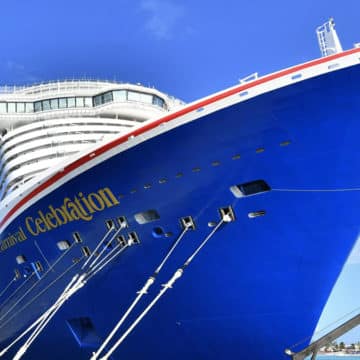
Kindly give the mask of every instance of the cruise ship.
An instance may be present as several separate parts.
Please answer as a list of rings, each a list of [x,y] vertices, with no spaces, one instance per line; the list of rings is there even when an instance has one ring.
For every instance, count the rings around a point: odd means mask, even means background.
[[[189,104],[152,88],[137,84],[84,80],[58,81],[24,87],[2,88],[0,95],[0,237],[0,358],[5,359],[240,359],[264,360],[302,359],[300,352],[310,344],[319,318],[342,268],[359,235],[359,220],[355,209],[359,202],[358,107],[360,100],[360,47],[343,51],[331,20],[316,30],[323,57],[261,77],[256,74],[243,79],[235,86]],[[314,359],[318,348],[311,348]]]

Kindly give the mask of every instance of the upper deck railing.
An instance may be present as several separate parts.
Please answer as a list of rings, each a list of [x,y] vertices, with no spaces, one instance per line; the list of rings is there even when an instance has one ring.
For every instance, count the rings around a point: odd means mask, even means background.
[[[102,86],[111,85],[121,85],[125,84],[134,85],[129,83],[113,80],[92,79],[88,78],[80,78],[76,79],[75,78],[71,79],[67,79],[42,82],[32,84],[24,85],[0,85],[0,94],[10,94],[19,93],[34,94],[38,94],[44,92],[54,91],[59,90],[64,91],[79,90],[83,89],[87,90],[96,89]],[[137,85],[141,86],[143,85],[138,83]]]

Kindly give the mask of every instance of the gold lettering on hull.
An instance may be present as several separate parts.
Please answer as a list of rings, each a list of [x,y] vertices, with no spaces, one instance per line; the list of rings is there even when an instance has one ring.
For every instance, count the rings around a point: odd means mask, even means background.
[[[100,212],[108,208],[119,205],[119,202],[113,193],[110,188],[106,187],[95,192],[86,195],[80,192],[72,199],[68,197],[64,198],[63,202],[60,206],[49,205],[46,210],[38,210],[35,216],[26,216],[24,227],[32,236],[37,236],[43,233],[53,230],[70,222],[82,220],[85,221],[91,221],[95,213]],[[0,246],[0,252],[4,251],[20,242],[28,239],[21,225],[18,231],[3,239]]]
[[[12,234],[9,234],[9,236],[2,240],[0,247],[0,252],[2,252],[13,246],[14,246],[18,243],[26,240],[28,238],[27,237],[22,227],[20,226],[18,229],[18,231]]]

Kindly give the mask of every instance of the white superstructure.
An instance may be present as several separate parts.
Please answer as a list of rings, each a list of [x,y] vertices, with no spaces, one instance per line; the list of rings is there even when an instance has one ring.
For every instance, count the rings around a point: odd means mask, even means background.
[[[107,140],[117,134],[124,133],[146,121],[159,117],[164,113],[182,106],[182,102],[152,88],[148,88],[141,85],[127,84],[111,82],[82,80],[77,80],[54,82],[26,87],[0,87],[0,200],[23,184],[50,167],[61,162],[66,158],[98,142]]]

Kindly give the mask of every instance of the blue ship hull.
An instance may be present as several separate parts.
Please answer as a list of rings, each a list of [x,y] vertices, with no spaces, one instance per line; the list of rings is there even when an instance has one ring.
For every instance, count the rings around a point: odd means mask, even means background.
[[[23,277],[12,284],[0,299],[0,342],[4,346],[49,307],[84,263],[83,245],[93,249],[106,232],[106,220],[125,216],[130,226],[121,233],[136,232],[141,243],[128,248],[104,270],[93,278],[63,306],[25,355],[24,359],[88,359],[127,309],[138,291],[157,266],[181,231],[180,218],[190,215],[195,219],[196,229],[188,232],[166,265],[148,294],[142,300],[123,328],[127,327],[157,293],[161,287],[210,232],[209,222],[219,222],[219,207],[232,206],[236,221],[223,225],[209,241],[179,279],[113,355],[112,359],[285,359],[284,349],[296,344],[293,350],[301,348],[309,342],[326,301],[359,232],[359,222],[356,207],[360,200],[360,193],[352,190],[360,185],[358,146],[359,121],[357,108],[360,101],[360,66],[353,66],[275,90],[207,115],[143,142],[102,162],[65,183],[33,204],[11,221],[1,236],[5,239],[22,229],[27,239],[0,253],[1,290],[13,276],[14,268],[18,269]],[[72,221],[50,230],[42,223],[37,227],[45,232],[36,234],[35,218],[64,203],[64,199],[95,193],[107,187],[116,197],[116,202],[91,214],[91,219]],[[40,261],[46,272],[47,266],[43,254],[51,265],[62,255],[56,245],[61,240],[73,241],[72,232],[78,232],[83,240],[82,244],[75,244],[46,276],[32,274],[31,264]],[[230,190],[231,186],[263,178],[272,191],[237,199]],[[150,209],[156,210],[161,219],[142,225],[135,221],[134,214]],[[249,218],[248,213],[264,210],[265,216]],[[21,265],[16,264],[15,257],[23,254],[27,261]],[[3,357],[10,360],[16,351],[14,347]],[[35,234],[30,235],[26,222]]]

